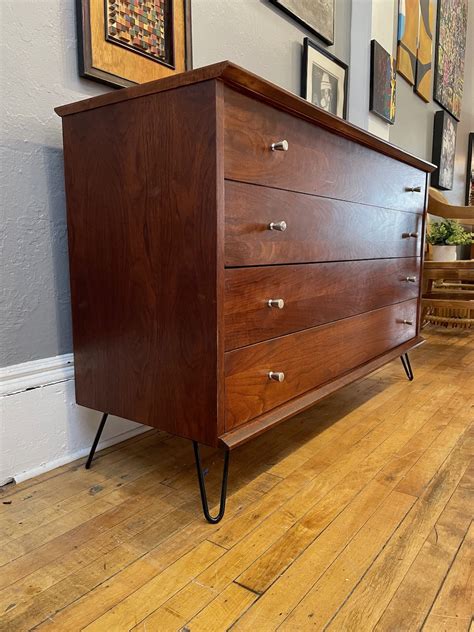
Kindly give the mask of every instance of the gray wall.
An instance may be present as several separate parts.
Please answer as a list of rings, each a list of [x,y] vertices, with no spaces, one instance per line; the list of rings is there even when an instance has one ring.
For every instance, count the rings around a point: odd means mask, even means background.
[[[108,89],[90,81],[79,79],[77,74],[74,8],[76,0],[0,0],[1,22],[9,26],[3,30],[1,41],[1,170],[0,174],[1,196],[0,238],[3,246],[1,282],[3,288],[0,342],[0,367],[71,351],[71,338],[61,131],[60,119],[52,112],[55,106],[104,92]],[[228,58],[294,92],[299,92],[301,45],[305,31],[265,0],[192,0],[194,67]],[[350,19],[350,2],[337,0],[335,53],[348,62]]]
[[[0,68],[1,76],[1,168],[0,173],[1,199],[0,237],[2,245],[1,283],[3,289],[0,340],[0,366],[62,354],[71,350],[71,337],[60,119],[52,112],[55,106],[105,92],[108,88],[77,77],[74,0],[0,0],[1,23],[10,25],[2,31]],[[193,14],[194,67],[228,58],[294,92],[299,93],[301,48],[302,39],[307,33],[288,17],[264,0],[192,0]],[[400,79],[397,118],[391,138],[396,144],[428,158],[431,153],[432,106],[423,104]],[[349,62],[351,44],[354,56],[357,49],[357,37],[351,42],[351,0],[336,0],[336,45],[330,49],[344,61]],[[367,120],[361,108],[366,101],[367,86],[352,82],[350,99],[359,104],[349,115],[360,124]],[[361,7],[370,7],[370,0],[356,0]]]
[[[71,338],[61,131],[60,120],[53,111],[53,106],[102,93],[104,89],[77,77],[74,14],[74,0],[0,0],[1,24],[8,25],[2,32],[0,65],[1,105],[0,182],[1,198],[0,237],[2,245],[1,278],[2,292],[0,348],[2,366],[63,353],[71,351]]]

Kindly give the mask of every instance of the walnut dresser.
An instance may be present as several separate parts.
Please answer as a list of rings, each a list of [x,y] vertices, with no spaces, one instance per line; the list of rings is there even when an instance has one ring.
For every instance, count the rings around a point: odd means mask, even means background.
[[[87,465],[91,463],[108,412],[193,440],[204,516],[212,523],[220,520],[224,512],[230,450],[396,357],[401,357],[409,379],[413,377],[406,352],[419,344],[420,281],[428,174],[433,166],[324,111],[227,61],[211,66],[57,108],[63,127],[77,403],[104,413]],[[209,514],[198,443],[225,448],[221,506],[217,517]]]

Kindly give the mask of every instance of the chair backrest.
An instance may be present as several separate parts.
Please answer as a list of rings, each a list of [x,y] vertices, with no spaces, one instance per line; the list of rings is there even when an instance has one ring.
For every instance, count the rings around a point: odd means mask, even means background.
[[[454,219],[458,220],[464,224],[474,225],[474,207],[466,206],[458,206],[449,204],[445,196],[439,191],[429,186],[428,205],[428,213],[447,219]]]

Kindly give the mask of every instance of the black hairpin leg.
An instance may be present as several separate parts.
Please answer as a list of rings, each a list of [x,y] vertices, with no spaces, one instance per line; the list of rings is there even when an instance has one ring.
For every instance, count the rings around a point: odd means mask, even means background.
[[[409,354],[405,353],[400,358],[405,371],[408,379],[411,381],[414,379],[413,371],[412,370],[408,355]]]
[[[229,460],[230,450],[225,450],[223,475],[220,499],[220,506],[218,514],[214,517],[210,515],[205,485],[204,476],[207,472],[203,472],[201,462],[198,442],[193,441],[194,454],[199,484],[202,506],[204,515],[207,521],[212,524],[218,523],[222,518],[224,514],[226,501]]]
[[[109,413],[104,413],[101,420],[100,424],[93,442],[88,459],[85,466],[86,469],[90,469],[93,458],[98,444],[106,422]]]

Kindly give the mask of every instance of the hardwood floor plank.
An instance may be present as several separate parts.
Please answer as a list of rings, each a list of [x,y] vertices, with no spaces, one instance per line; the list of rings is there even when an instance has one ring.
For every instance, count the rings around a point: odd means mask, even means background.
[[[218,592],[200,584],[193,580],[191,582],[133,628],[133,632],[150,632],[154,630],[178,630],[184,626],[186,622],[196,615],[219,594]]]
[[[413,630],[421,629],[423,623],[426,618],[447,573],[464,538],[472,518],[472,512],[469,508],[473,498],[473,488],[468,489],[461,486],[468,477],[467,470],[454,493],[451,497],[410,568],[400,584],[392,599],[375,627],[375,632],[387,632],[398,629]]]
[[[128,630],[144,618],[177,592],[216,559],[224,553],[223,549],[205,540],[190,552],[168,567],[126,598],[84,628],[89,632],[109,630]]]
[[[467,621],[472,618],[474,610],[474,525],[472,522],[451,566],[424,624],[424,630],[434,630],[438,620],[455,619]]]
[[[474,466],[467,466],[474,453],[474,433],[467,430],[474,417],[474,338],[470,332],[428,330],[428,343],[410,354],[416,380],[408,382],[398,359],[242,447],[232,453],[226,518],[216,529],[202,519],[192,449],[188,441],[152,431],[100,452],[90,472],[83,469],[84,459],[0,492],[0,499],[12,499],[12,505],[0,505],[0,550],[4,561],[0,594],[0,629],[11,632],[45,628],[62,632],[84,629],[119,630],[133,628],[142,632],[212,629],[272,630],[321,629],[328,623],[331,630],[394,632],[424,628],[430,631],[467,629],[468,567],[472,535],[466,536],[474,493]],[[219,498],[221,453],[202,446],[211,505]]]
[[[419,499],[364,577],[364,581],[359,583],[328,626],[327,630],[356,629],[371,629],[377,622],[393,596],[452,494],[468,465],[468,458],[458,450],[453,450],[445,461],[438,474],[434,477],[426,490]]]
[[[387,493],[418,460],[423,452],[440,432],[440,428],[435,426],[433,434],[431,426],[419,438],[417,431],[420,425],[424,429],[425,419],[423,415],[416,419],[410,416],[398,427],[398,431],[390,436],[383,442],[366,458],[359,462],[349,461],[350,466],[346,472],[346,477],[337,485],[311,509],[311,503],[306,502],[301,506],[306,507],[299,531],[307,536],[297,539],[302,547],[312,541],[369,481],[377,474],[377,480],[387,486]],[[264,592],[303,549],[293,549],[283,540],[270,547],[244,574],[238,578],[239,582],[257,592]],[[288,504],[285,508],[293,513],[297,511],[293,504]],[[413,445],[413,435],[415,435],[417,443]],[[403,458],[403,452],[407,452],[407,457]],[[332,473],[332,480],[336,479]]]
[[[135,537],[131,540],[136,545],[145,546],[145,552],[136,553],[129,559],[125,559],[122,567],[109,572],[109,567],[113,567],[114,551],[49,589],[24,615],[14,622],[20,630],[27,628],[31,621],[44,622],[41,627],[49,627],[60,630],[68,629],[73,622],[80,627],[85,625],[104,612],[104,606],[111,608],[199,544],[209,533],[210,526],[201,519],[178,510],[175,521],[173,513],[159,521],[157,527]],[[229,498],[226,515],[232,518],[260,495],[254,488],[252,483]]]
[[[234,583],[231,583],[197,615],[185,624],[185,629],[192,630],[192,632],[214,632],[217,630],[228,630],[230,626],[240,615],[244,611],[257,599],[257,595]]]
[[[280,630],[302,630],[312,628],[322,629],[348,595],[378,554],[415,502],[416,498],[393,490],[362,528],[281,625]]]

